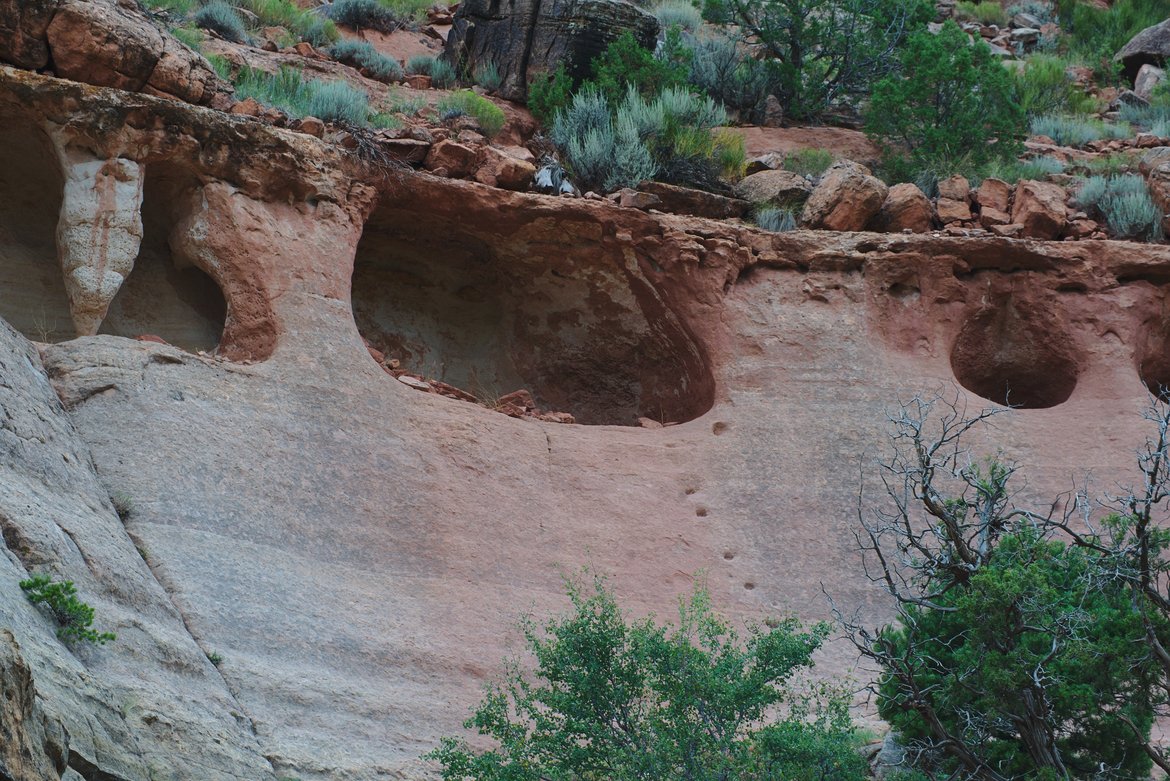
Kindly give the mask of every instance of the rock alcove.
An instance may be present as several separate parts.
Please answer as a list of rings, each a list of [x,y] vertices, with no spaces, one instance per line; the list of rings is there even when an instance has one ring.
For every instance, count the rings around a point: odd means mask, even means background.
[[[0,254],[0,315],[28,338],[43,342],[58,342],[76,338],[77,333],[58,256],[57,235],[65,182],[52,140],[40,127],[17,116],[0,128]],[[223,294],[207,274],[193,267],[176,268],[168,246],[168,235],[175,220],[170,211],[178,191],[190,184],[165,164],[145,167],[142,210],[143,238],[133,268],[111,303],[98,333],[130,337],[151,333],[187,350],[211,350],[218,344],[224,325],[226,306]]]
[[[209,275],[193,265],[177,265],[167,240],[178,216],[172,212],[176,204],[182,202],[181,193],[195,184],[182,173],[164,164],[146,166],[143,190],[143,241],[132,271],[111,303],[100,333],[130,337],[146,334],[155,335],[176,346],[189,351],[212,350],[217,346],[224,329],[226,304],[223,294]]]
[[[615,243],[605,242],[598,224],[567,219],[559,225],[543,225],[536,219],[511,227],[507,211],[448,218],[402,201],[378,206],[367,223],[356,253],[352,290],[353,311],[359,330],[370,344],[411,374],[439,380],[468,392],[489,406],[500,396],[522,388],[530,391],[541,410],[571,413],[577,423],[635,425],[641,416],[665,423],[688,421],[706,412],[713,402],[714,381],[701,347],[672,311],[658,298]]]
[[[48,136],[34,124],[15,115],[0,123],[0,315],[28,338],[44,342],[55,342],[73,338],[75,334],[63,278],[57,260],[55,238],[56,224],[62,201],[63,177]]]
[[[1054,407],[1066,401],[1076,387],[1079,369],[1071,339],[1048,308],[1042,302],[1022,301],[1016,296],[1008,294],[993,299],[967,319],[958,333],[951,352],[951,364],[956,378],[967,390],[998,404],[1027,409]]]

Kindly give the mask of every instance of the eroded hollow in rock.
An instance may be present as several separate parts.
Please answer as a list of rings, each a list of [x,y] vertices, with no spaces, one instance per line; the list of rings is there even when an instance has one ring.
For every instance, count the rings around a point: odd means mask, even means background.
[[[1074,349],[1067,334],[1047,308],[1036,302],[1022,302],[1011,296],[1006,296],[977,311],[962,326],[951,352],[951,364],[956,378],[963,387],[984,398],[999,404],[1029,409],[1053,407],[1067,400],[1076,386],[1079,370]]]
[[[99,333],[132,337],[146,334],[155,335],[176,346],[190,351],[214,349],[220,341],[226,317],[226,302],[218,286],[205,272],[191,265],[177,267],[168,244],[168,237],[175,221],[172,209],[180,200],[180,193],[195,183],[181,172],[163,164],[146,166],[143,188],[143,241],[132,271],[113,300]]]
[[[44,342],[55,342],[73,338],[75,333],[62,273],[57,258],[55,231],[62,200],[63,178],[49,139],[40,128],[18,117],[10,117],[0,124],[0,315],[28,338]]]
[[[577,423],[632,425],[642,416],[663,422],[683,422],[703,414],[713,404],[714,380],[700,347],[685,327],[614,250],[601,246],[596,225],[591,226],[592,239],[575,234],[571,222],[556,230],[527,223],[515,228],[494,223],[485,228],[467,227],[426,211],[382,206],[369,218],[357,250],[351,299],[358,328],[368,342],[411,373],[444,381],[470,393],[489,406],[500,396],[522,388],[529,390],[541,410],[572,413]],[[557,242],[533,241],[526,231],[557,236]]]
[[[1170,318],[1163,317],[1149,325],[1139,339],[1135,359],[1139,376],[1149,391],[1165,400],[1170,400]]]

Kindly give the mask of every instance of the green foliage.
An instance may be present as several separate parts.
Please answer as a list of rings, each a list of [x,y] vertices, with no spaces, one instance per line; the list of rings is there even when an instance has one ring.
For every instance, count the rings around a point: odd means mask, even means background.
[[[429,74],[431,77],[432,85],[438,88],[445,88],[454,85],[458,79],[454,68],[448,61],[436,58]]]
[[[1090,118],[1063,116],[1041,116],[1033,118],[1030,124],[1030,130],[1033,135],[1041,135],[1051,137],[1059,146],[1080,147],[1092,141],[1127,138],[1132,135],[1132,130],[1127,123],[1113,124]]]
[[[256,18],[255,27],[278,26],[285,28],[297,40],[305,40],[316,46],[324,46],[338,39],[339,35],[333,22],[312,11],[302,9],[290,0],[232,0],[233,4],[254,14]]]
[[[341,122],[356,126],[366,126],[370,110],[367,96],[344,81],[332,81],[330,82],[310,82],[310,92],[306,106],[306,113],[328,122]]]
[[[490,60],[476,67],[473,78],[475,84],[490,92],[496,92],[500,87],[502,83],[502,77],[496,64]]]
[[[1084,106],[1083,97],[1068,78],[1065,61],[1058,57],[1044,54],[1034,54],[1026,60],[1025,68],[1014,73],[1014,98],[1028,118],[1070,110],[1073,106]]]
[[[382,4],[387,7],[399,22],[406,26],[416,26],[426,21],[426,15],[435,0],[381,0]]]
[[[440,99],[437,106],[441,116],[446,119],[456,116],[465,115],[475,117],[480,127],[488,137],[492,137],[499,133],[505,123],[504,111],[491,101],[469,90],[461,90],[450,94]]]
[[[979,42],[968,46],[967,36],[952,22],[947,22],[936,36],[924,31],[912,34],[900,56],[901,72],[878,82],[865,117],[867,133],[882,147],[885,167],[890,176],[901,181],[913,180],[918,172],[926,170],[944,174],[976,169],[994,159],[1011,159],[1016,155],[1023,128],[1023,113],[1011,98],[1010,76],[992,56],[987,46]]]
[[[416,114],[427,105],[426,99],[420,96],[403,92],[397,89],[391,89],[384,100],[383,104],[390,113],[401,113],[411,117]]]
[[[979,178],[996,178],[1012,184],[1022,180],[1044,180],[1050,175],[1062,173],[1065,169],[1064,163],[1054,157],[1040,156],[1021,161],[1015,159],[1007,160],[993,160],[979,172]]]
[[[247,32],[241,17],[235,8],[222,0],[214,0],[198,10],[194,15],[192,19],[197,26],[215,32],[225,39],[234,42],[241,43],[247,41]]]
[[[704,0],[703,17],[712,22],[736,25],[749,39],[762,45],[770,56],[770,91],[780,100],[788,117],[798,120],[815,119],[837,104],[858,102],[868,96],[874,81],[890,73],[897,66],[895,54],[909,32],[924,25],[934,17],[934,6],[924,0]]]
[[[540,623],[527,619],[522,626],[534,669],[525,671],[517,660],[508,664],[503,681],[493,684],[465,726],[492,740],[497,747],[480,753],[458,739],[446,737],[430,757],[441,762],[444,781],[628,780],[785,778],[800,781],[861,781],[867,765],[852,746],[846,699],[833,691],[801,692],[793,683],[794,676],[812,666],[811,657],[828,632],[823,624],[805,632],[795,620],[782,621],[769,631],[751,627],[744,638],[712,610],[707,592],[698,586],[688,600],[681,600],[679,626],[626,619],[603,578],[593,576],[590,583],[566,580],[573,613]],[[779,705],[788,708],[785,717],[776,716]]]
[[[1137,174],[1123,174],[1114,176],[1091,176],[1082,183],[1077,193],[1076,200],[1078,206],[1093,216],[1104,221],[1111,234],[1119,238],[1155,241],[1162,239],[1161,219],[1163,215],[1151,198],[1145,179]]]
[[[265,105],[280,109],[292,117],[314,116],[325,121],[342,122],[358,126],[367,126],[370,110],[366,95],[342,81],[324,82],[317,80],[304,80],[300,70],[283,65],[277,73],[272,74],[246,67],[241,68],[233,80],[237,96],[242,99],[250,97]]]
[[[744,55],[736,41],[721,33],[712,33],[695,41],[692,49],[690,68],[690,82],[706,91],[708,95],[721,102],[728,107],[746,113],[745,119],[749,119],[763,106],[772,80],[768,64]]]
[[[544,125],[548,125],[555,117],[557,113],[569,105],[572,100],[573,84],[563,65],[559,65],[552,73],[541,74],[532,79],[528,86],[527,105],[534,117]]]
[[[369,42],[350,39],[345,39],[334,44],[328,50],[329,56],[338,61],[366,71],[370,77],[383,82],[390,83],[401,81],[404,75],[403,68],[397,60],[380,53]]]
[[[694,33],[702,26],[702,16],[698,8],[687,0],[664,0],[655,7],[653,12],[659,21],[661,31],[666,31],[673,27],[677,27],[686,32]]]
[[[67,643],[83,641],[101,645],[116,638],[112,632],[98,632],[92,628],[94,617],[94,609],[78,599],[75,586],[71,581],[55,582],[47,575],[41,574],[20,582],[19,586],[25,593],[28,600],[34,604],[44,604],[50,611],[58,626],[57,637]]]
[[[145,6],[153,11],[162,11],[175,16],[183,18],[187,17],[198,5],[197,0],[143,0]]]
[[[960,0],[955,7],[955,16],[961,20],[974,21],[984,25],[996,25],[1002,27],[1008,25],[1009,17],[1004,8],[995,0],[987,0],[977,3],[966,0]]]
[[[1140,618],[1121,584],[1100,586],[1095,579],[1098,563],[1090,553],[1049,540],[1023,526],[1000,538],[992,553],[966,581],[936,597],[930,606],[907,605],[897,626],[884,629],[880,641],[911,670],[912,686],[899,676],[886,673],[880,682],[879,713],[911,743],[931,737],[931,729],[915,706],[915,698],[926,697],[934,706],[943,728],[979,745],[983,759],[1005,777],[1040,778],[1041,764],[1030,750],[1031,736],[1021,730],[1057,727],[1054,746],[1070,778],[1089,778],[1102,766],[1111,768],[1113,778],[1145,779],[1151,765],[1134,734],[1117,716],[1121,713],[1148,731],[1152,718],[1140,692],[1140,680],[1133,672],[1142,652],[1129,639],[1142,633]],[[947,772],[957,769],[954,761],[944,757],[940,762]]]
[[[1070,55],[1087,64],[1093,65],[1099,78],[1110,83],[1118,82],[1118,65],[1112,62],[1113,55],[1141,30],[1161,22],[1167,17],[1166,0],[1118,0],[1105,8],[1079,0],[1058,0],[1057,8],[1060,25],[1068,40],[1067,48]]]
[[[673,183],[713,189],[719,187],[719,176],[733,178],[742,174],[745,158],[742,137],[735,133],[711,131],[726,123],[726,112],[709,97],[699,97],[682,88],[668,88],[648,102],[631,84],[623,100],[614,110],[604,95],[589,86],[575,95],[572,105],[557,115],[552,130],[552,139],[567,155],[568,166],[582,187],[609,191],[653,178]]]
[[[456,80],[456,74],[453,66],[445,60],[427,55],[416,55],[409,58],[406,63],[406,73],[430,76],[432,86],[442,88],[453,84]]]
[[[755,221],[758,226],[766,230],[777,232],[785,232],[795,230],[797,226],[797,214],[791,209],[785,209],[770,207],[759,210],[755,215]]]
[[[185,45],[192,49],[198,51],[204,39],[204,34],[197,29],[186,26],[172,27],[170,31],[173,36]]]
[[[631,31],[625,31],[607,47],[605,51],[593,61],[591,83],[610,105],[617,105],[624,97],[629,85],[634,86],[644,96],[658,95],[666,88],[685,84],[687,75],[687,68],[684,64],[657,57],[651,51],[640,46]],[[677,30],[674,30],[674,42],[678,43]]]
[[[806,148],[792,152],[785,156],[782,168],[807,177],[818,177],[831,166],[834,160],[833,154],[828,150],[816,148]]]
[[[365,28],[390,32],[398,27],[398,20],[392,11],[377,0],[335,0],[329,7],[330,18],[337,24],[342,24],[357,30]]]
[[[219,77],[229,81],[233,81],[233,67],[230,61],[220,55],[209,55],[207,60]]]

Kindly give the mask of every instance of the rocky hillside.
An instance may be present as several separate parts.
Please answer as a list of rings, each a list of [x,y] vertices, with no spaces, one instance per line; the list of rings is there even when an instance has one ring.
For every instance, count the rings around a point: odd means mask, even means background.
[[[615,590],[638,612],[667,613],[696,576],[706,577],[718,607],[742,619],[829,616],[825,592],[872,623],[887,618],[890,607],[860,569],[854,543],[859,466],[885,447],[886,412],[915,393],[942,387],[972,408],[1013,403],[980,444],[1020,463],[1029,479],[1021,497],[1044,502],[1087,473],[1103,487],[1127,477],[1149,393],[1170,384],[1170,252],[1163,243],[1110,240],[1110,227],[1081,208],[1069,180],[943,177],[932,191],[875,177],[879,151],[856,129],[739,126],[752,173],[714,193],[663,181],[590,194],[552,177],[554,151],[528,110],[507,100],[535,55],[588,57],[605,46],[561,40],[586,3],[550,5],[501,77],[491,110],[446,112],[442,70],[388,77],[268,26],[238,43],[208,31],[195,49],[176,38],[177,17],[123,0],[0,3],[0,273],[0,772],[0,779],[93,781],[435,778],[435,768],[419,757],[455,731],[504,657],[518,649],[517,616],[564,606],[559,571],[586,563],[614,575]],[[365,94],[368,124],[325,120],[246,96],[249,74],[290,67]],[[497,20],[470,0],[453,15],[435,8],[409,29],[363,32],[361,38],[398,63],[459,39],[481,52]],[[49,613],[27,601],[19,583],[36,572],[71,581],[113,643],[64,644]],[[1154,132],[1075,147],[1033,137],[1028,151],[1079,162],[1128,153],[1158,201],[1170,176],[1169,150]],[[784,169],[794,151],[832,147],[825,168],[810,176]],[[764,230],[750,216],[795,203],[800,230]],[[817,666],[828,677],[852,671],[854,651],[833,641]],[[606,10],[641,20],[635,7],[598,1]],[[989,40],[1028,43],[1016,27]]]

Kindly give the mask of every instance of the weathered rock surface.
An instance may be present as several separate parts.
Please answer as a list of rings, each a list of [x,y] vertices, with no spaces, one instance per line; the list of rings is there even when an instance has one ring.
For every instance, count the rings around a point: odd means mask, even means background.
[[[841,231],[862,231],[872,218],[880,211],[888,193],[888,187],[870,173],[869,169],[851,161],[840,161],[829,168],[823,175],[806,202],[801,217],[801,223],[804,227]]]
[[[36,0],[32,2],[0,2],[0,60],[27,69],[41,69],[51,65],[58,76],[86,83],[169,97],[195,104],[226,106],[231,89],[215,73],[205,59],[153,24],[137,4],[116,2],[112,0]]]
[[[46,717],[38,700],[32,674],[11,631],[3,627],[0,631],[0,691],[4,695],[0,702],[0,779],[7,781],[59,781],[68,759],[67,736],[59,723]]]
[[[562,64],[576,82],[588,77],[592,60],[623,32],[630,31],[641,44],[652,49],[658,29],[657,18],[625,0],[465,0],[460,4],[446,42],[445,57],[472,72],[485,62],[495,63],[503,80],[497,94],[511,100],[525,100],[528,84],[539,74],[550,73]]]
[[[1134,92],[1142,99],[1149,101],[1155,89],[1166,80],[1166,74],[1164,69],[1148,63],[1141,66],[1134,80]]]
[[[976,193],[976,200],[982,209],[991,209],[1000,212],[1008,212],[1010,208],[1010,202],[1013,189],[1011,184],[999,179],[988,177],[982,181]]]
[[[896,232],[909,231],[915,233],[924,233],[931,229],[933,221],[931,202],[916,185],[909,183],[902,183],[891,186],[879,214],[873,219],[872,228],[884,232]]]
[[[0,69],[0,275],[0,315],[46,343],[39,349],[0,326],[0,622],[12,631],[48,719],[68,732],[68,778],[353,781],[434,776],[418,757],[458,726],[505,655],[517,651],[516,616],[564,609],[560,572],[585,562],[614,575],[615,590],[635,613],[668,613],[696,574],[705,571],[716,605],[738,618],[828,617],[822,590],[876,624],[890,608],[861,572],[854,548],[857,456],[882,450],[886,411],[915,392],[951,386],[968,407],[1022,403],[973,443],[1021,464],[1029,477],[1020,498],[1043,504],[1087,470],[1107,488],[1126,478],[1149,389],[1170,381],[1167,247],[1114,242],[1040,242],[997,238],[797,231],[777,235],[734,224],[620,208],[604,200],[539,196],[419,173],[379,171],[317,138],[186,105]],[[118,335],[39,334],[33,305],[70,316],[55,245],[64,188],[49,133],[101,160],[125,159],[141,169],[143,235],[138,255],[102,327],[121,317]],[[33,570],[70,578],[119,640],[103,648],[67,650],[14,584]],[[473,403],[407,387],[449,385],[486,401],[500,398],[571,415],[585,426],[509,417]],[[183,333],[218,322],[215,358],[124,335]],[[200,269],[224,309],[217,322],[182,273]],[[848,672],[856,654],[837,643],[821,655],[822,675]],[[833,174],[868,192],[867,173],[840,165]],[[127,495],[131,510],[121,521],[107,496]],[[0,636],[0,676],[10,666]]]
[[[1142,30],[1114,55],[1114,60],[1122,63],[1125,76],[1133,82],[1142,66],[1148,64],[1163,68],[1169,55],[1170,57],[1170,18],[1160,23]]]
[[[1030,237],[1050,240],[1058,238],[1065,226],[1067,211],[1065,203],[1066,195],[1064,188],[1056,184],[1022,179],[1016,186],[1014,203],[1011,215],[1012,222],[1023,226],[1023,234]]]
[[[142,543],[127,535],[96,472],[90,450],[78,436],[67,411],[53,391],[36,350],[5,323],[0,323],[0,369],[6,381],[0,387],[0,524],[5,552],[0,558],[0,618],[13,643],[0,636],[0,670],[4,670],[6,698],[28,716],[11,748],[28,747],[32,752],[20,778],[34,778],[47,767],[69,766],[89,778],[145,779],[165,772],[169,778],[272,779],[270,764],[260,755],[245,715],[221,677],[188,632],[177,609],[144,560]],[[68,647],[55,637],[56,624],[26,600],[16,583],[34,572],[74,581],[83,600],[95,607],[98,627],[118,633],[117,642],[98,648]],[[148,376],[156,365],[194,360],[174,348],[156,346],[161,353],[120,353],[116,362]],[[99,384],[90,391],[114,397],[122,392],[117,384]],[[175,762],[184,746],[191,746],[190,764]],[[27,706],[33,684],[40,699]]]
[[[768,170],[746,176],[736,184],[735,190],[738,197],[751,202],[792,207],[802,205],[814,188],[804,177],[790,171],[782,170]]]

